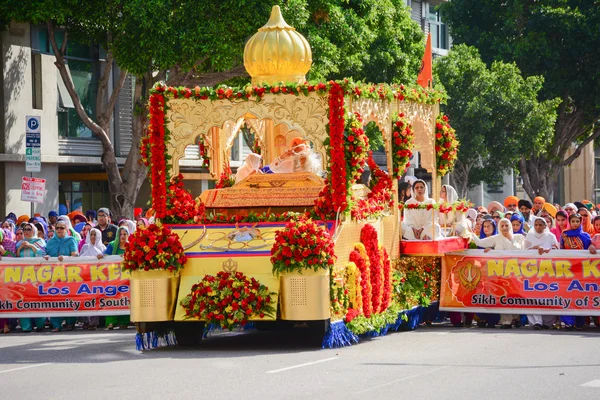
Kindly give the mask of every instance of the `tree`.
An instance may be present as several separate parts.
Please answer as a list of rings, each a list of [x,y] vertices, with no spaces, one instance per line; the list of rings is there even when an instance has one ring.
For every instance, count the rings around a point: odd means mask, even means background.
[[[146,173],[140,162],[139,145],[146,121],[148,92],[156,82],[163,81],[172,86],[211,86],[227,81],[248,82],[248,77],[242,64],[245,41],[268,20],[272,4],[261,0],[214,0],[210,1],[124,0],[25,0],[9,3],[10,18],[30,23],[47,25],[58,68],[82,121],[101,141],[103,148],[102,160],[107,172],[113,212],[118,215],[133,215],[133,206]],[[290,24],[307,37],[313,49],[313,66],[308,78],[317,79],[351,77],[357,80],[414,81],[423,52],[423,36],[417,24],[411,20],[408,9],[401,0],[369,0],[348,2],[344,0],[287,0],[281,5],[284,16]],[[100,44],[107,53],[105,67],[99,84],[95,119],[83,108],[67,71],[65,57],[71,39],[79,43]],[[121,172],[108,133],[116,99],[124,81],[126,72],[136,76],[134,92],[135,114],[133,129],[133,145]],[[108,78],[115,64],[121,73],[119,82],[108,97]],[[65,32],[65,40],[60,42],[54,33],[58,29]]]
[[[583,148],[600,136],[600,77],[597,66],[597,50],[600,46],[600,0],[579,0],[543,1],[513,0],[503,1],[453,0],[442,5],[441,10],[450,27],[455,43],[464,43],[478,48],[484,61],[489,64],[495,60],[515,62],[525,76],[542,76],[545,82],[539,95],[542,100],[561,99],[552,136],[541,146],[534,147],[520,157],[518,164],[526,192],[531,197],[538,195],[553,200],[553,185],[561,168],[570,164],[579,156]],[[574,147],[574,152],[568,156],[568,150]]]
[[[443,110],[449,117],[452,125],[456,130],[460,143],[457,161],[452,175],[458,192],[461,197],[466,196],[467,190],[483,181],[493,184],[502,182],[503,174],[514,168],[523,153],[536,149],[551,136],[556,116],[557,101],[538,102],[537,97],[543,83],[543,78],[534,76],[524,79],[514,63],[493,62],[489,69],[482,60],[476,48],[463,45],[455,45],[450,51],[448,56],[436,59],[434,66],[434,72],[438,81],[446,88],[449,99]]]

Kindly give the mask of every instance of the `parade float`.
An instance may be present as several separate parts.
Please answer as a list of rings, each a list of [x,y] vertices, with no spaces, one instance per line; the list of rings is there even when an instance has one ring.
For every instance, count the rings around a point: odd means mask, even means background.
[[[306,39],[284,21],[278,6],[274,7],[269,21],[246,44],[243,62],[253,82],[243,87],[190,88],[155,85],[150,96],[150,127],[142,143],[143,158],[148,166],[152,190],[152,208],[158,221],[179,237],[185,253],[185,265],[175,273],[179,280],[176,298],[172,296],[159,314],[155,300],[174,287],[152,270],[132,274],[132,319],[138,327],[138,347],[146,348],[156,335],[172,329],[180,345],[196,344],[208,330],[250,326],[265,330],[272,326],[305,326],[309,334],[327,346],[357,343],[359,335],[377,335],[406,324],[410,307],[427,304],[436,294],[440,260],[422,259],[400,260],[400,210],[396,200],[397,180],[404,174],[413,151],[420,151],[421,166],[431,172],[434,197],[439,193],[439,175],[448,171],[457,152],[455,138],[445,147],[445,139],[435,133],[443,92],[417,86],[354,83],[350,80],[308,83],[305,77],[312,63],[311,49]],[[198,142],[207,172],[202,177],[216,181],[215,189],[206,190],[195,200],[184,187],[185,180],[200,175],[178,171],[187,146]],[[252,157],[261,161],[251,173],[236,179],[229,166],[232,146],[243,125],[253,133]],[[374,162],[370,152],[378,146],[385,150],[387,173]],[[376,126],[376,136],[369,138],[363,128],[372,121]],[[368,165],[370,180],[366,185],[360,179]],[[443,167],[436,156],[446,159]],[[429,249],[438,247],[430,240]]]

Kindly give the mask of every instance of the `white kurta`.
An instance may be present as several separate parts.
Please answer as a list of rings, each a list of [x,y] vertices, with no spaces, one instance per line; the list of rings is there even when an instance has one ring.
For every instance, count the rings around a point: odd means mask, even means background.
[[[404,210],[404,220],[402,223],[402,235],[409,240],[418,240],[414,235],[413,229],[423,229],[421,236],[421,240],[425,235],[434,240],[441,238],[440,237],[440,226],[433,221],[437,221],[437,211],[429,210],[425,210],[409,209],[405,207]],[[407,206],[411,204],[419,204],[423,205],[432,204],[436,204],[434,200],[430,198],[426,198],[422,203],[418,201],[413,197],[404,204]]]
[[[523,235],[519,234],[513,234],[512,240],[507,238],[501,234],[498,234],[482,239],[474,235],[472,237],[477,246],[487,248],[492,248],[496,250],[519,250],[524,248],[524,239]]]
[[[544,249],[558,248],[558,242],[554,234],[553,234],[548,231],[546,231],[541,234],[536,233],[535,230],[532,230],[526,235],[524,249],[530,249],[534,247],[540,247]]]

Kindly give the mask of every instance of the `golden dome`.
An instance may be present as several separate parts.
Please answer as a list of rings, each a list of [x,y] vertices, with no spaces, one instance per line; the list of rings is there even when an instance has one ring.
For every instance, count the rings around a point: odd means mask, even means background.
[[[245,45],[244,54],[244,65],[246,70],[251,77],[253,85],[284,83],[302,83],[306,80],[305,75],[310,69],[312,62],[312,53],[308,41],[292,27],[285,22],[282,16],[280,7],[276,5],[272,9],[269,21],[252,36]]]

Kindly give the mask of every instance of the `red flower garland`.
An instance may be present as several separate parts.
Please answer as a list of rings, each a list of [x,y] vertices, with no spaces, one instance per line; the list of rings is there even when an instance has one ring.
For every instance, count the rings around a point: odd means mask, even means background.
[[[334,220],[336,216],[336,211],[333,205],[333,198],[329,178],[325,178],[325,185],[314,202],[314,207],[313,212],[314,216],[318,218],[323,221]]]
[[[157,218],[163,218],[166,214],[166,195],[167,197],[166,182],[169,180],[166,162],[167,158],[165,141],[167,137],[167,133],[165,125],[165,116],[166,100],[162,93],[155,93],[150,96],[150,121],[149,128],[150,160],[150,175],[152,199],[152,208],[155,210]]]
[[[412,149],[414,145],[414,132],[410,123],[403,113],[399,113],[397,117],[393,120],[392,141],[393,178],[398,180],[406,171],[410,165],[409,161],[413,154]]]
[[[371,293],[371,289],[370,276],[369,261],[365,253],[365,258],[357,249],[351,251],[349,257],[349,262],[354,262],[361,273],[361,293],[363,301],[363,313],[366,318],[370,318],[372,311],[372,303],[368,300],[372,298]]]
[[[364,166],[368,155],[369,147],[369,140],[362,127],[363,119],[359,113],[355,112],[347,115],[345,122],[344,138],[345,142],[344,146],[346,163],[346,175],[349,180],[348,185],[350,188],[360,178],[364,170]]]
[[[443,114],[439,114],[436,120],[436,129],[435,133],[436,137],[436,143],[435,147],[436,153],[436,157],[437,173],[440,178],[453,169],[456,161],[459,143],[456,137],[454,129],[450,126],[448,117]]]
[[[331,88],[329,94],[329,120],[330,158],[329,162],[330,168],[331,190],[333,206],[334,210],[344,212],[348,208],[347,193],[347,187],[348,183],[346,173],[345,147],[344,144],[344,127],[345,121],[344,116],[345,112],[344,105],[344,90],[337,82],[330,82]]]
[[[382,312],[386,310],[391,303],[393,287],[392,272],[391,261],[387,250],[383,247],[383,270],[384,278],[383,291],[382,302],[380,310]]]
[[[165,223],[194,223],[198,218],[196,217],[203,215],[205,211],[205,207],[201,201],[196,202],[189,191],[184,189],[182,173],[172,178],[167,191],[167,203],[168,205],[165,218]]]
[[[381,256],[378,243],[377,232],[373,226],[369,224],[365,224],[361,230],[360,239],[364,245],[369,258],[370,278],[372,295],[371,297],[372,309],[374,313],[379,313],[381,309],[383,290],[382,269]]]
[[[234,178],[228,161],[225,161],[223,166],[223,170],[220,175],[219,179],[216,184],[215,187],[217,189],[221,189],[231,187],[235,184],[235,178]]]

